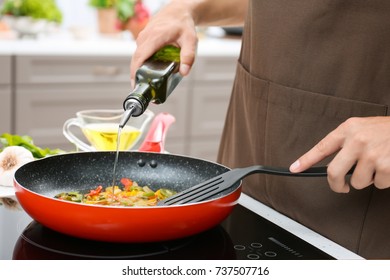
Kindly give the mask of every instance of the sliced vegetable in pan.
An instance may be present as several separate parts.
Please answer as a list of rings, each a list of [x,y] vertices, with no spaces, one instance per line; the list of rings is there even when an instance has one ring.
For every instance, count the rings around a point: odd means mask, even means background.
[[[158,201],[169,197],[175,194],[177,192],[167,189],[161,188],[154,192],[149,186],[140,186],[134,181],[128,178],[122,178],[121,181],[122,186],[112,186],[104,188],[101,186],[91,190],[86,194],[76,191],[72,192],[64,192],[56,195],[55,198],[73,202],[89,204],[113,206],[126,206],[130,207],[135,206],[155,206]]]

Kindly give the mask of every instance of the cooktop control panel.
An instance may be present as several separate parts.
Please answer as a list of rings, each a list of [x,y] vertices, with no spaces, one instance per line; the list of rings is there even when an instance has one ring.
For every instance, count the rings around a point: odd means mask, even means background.
[[[238,205],[228,219],[221,223],[228,233],[233,243],[237,259],[332,259],[334,258],[310,244],[271,222],[242,206]]]

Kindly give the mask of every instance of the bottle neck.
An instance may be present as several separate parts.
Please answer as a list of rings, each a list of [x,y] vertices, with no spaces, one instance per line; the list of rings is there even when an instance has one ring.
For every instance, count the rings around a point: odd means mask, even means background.
[[[149,85],[145,83],[139,83],[135,88],[127,97],[123,102],[123,106],[125,111],[122,118],[120,122],[120,127],[124,127],[128,121],[132,116],[135,117],[139,116],[144,113],[144,112],[148,106],[151,99],[151,89]]]
[[[131,107],[135,107],[133,114],[133,116],[139,116],[145,111],[149,104],[152,98],[152,90],[149,84],[145,83],[138,83],[134,89],[128,96],[125,100],[123,105],[125,110],[127,110]]]

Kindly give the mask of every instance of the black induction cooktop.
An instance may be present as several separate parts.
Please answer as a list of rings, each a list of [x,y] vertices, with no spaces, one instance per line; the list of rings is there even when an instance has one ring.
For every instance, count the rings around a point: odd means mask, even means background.
[[[185,259],[192,260],[207,259],[211,260],[228,259],[300,259],[304,260],[313,259],[334,259],[329,255],[296,236],[249,210],[238,203],[229,217],[218,226],[200,234],[178,240],[154,243],[111,243],[94,241],[76,238],[59,233],[45,227],[34,221],[26,227],[16,242],[13,254],[13,259],[39,259],[43,260],[54,259],[101,259],[105,260],[114,259]]]

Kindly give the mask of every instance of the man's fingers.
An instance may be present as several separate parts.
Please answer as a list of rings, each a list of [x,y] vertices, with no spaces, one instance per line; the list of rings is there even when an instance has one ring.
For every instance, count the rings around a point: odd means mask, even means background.
[[[184,35],[178,40],[178,42],[181,46],[180,55],[180,72],[182,76],[184,76],[188,75],[190,71],[195,60],[196,52],[197,51],[198,39],[196,35],[196,31],[194,29],[194,34],[190,34]]]
[[[301,172],[322,160],[332,154],[338,151],[342,147],[344,139],[339,131],[336,129],[330,133],[313,147],[313,148],[303,155],[296,161],[290,166],[290,172]]]
[[[353,175],[351,176],[350,183],[351,186],[356,189],[362,189],[372,184],[373,182],[375,172],[375,168],[374,164],[370,163],[369,161],[359,160],[357,164],[356,165]]]
[[[358,151],[354,149],[350,149],[346,148],[347,149],[341,149],[330,163],[327,170],[328,174],[327,178],[330,188],[334,191],[340,193],[345,193],[349,192],[350,187],[348,182],[346,180],[346,176],[351,168],[352,168],[357,161],[358,155]]]
[[[158,45],[154,44],[153,47],[144,46],[138,47],[139,49],[135,51],[132,57],[130,65],[130,76],[131,80],[135,80],[135,74],[138,68],[140,68],[142,64],[158,50],[158,48],[156,50],[156,46],[158,47]],[[142,52],[138,50],[142,48]]]

